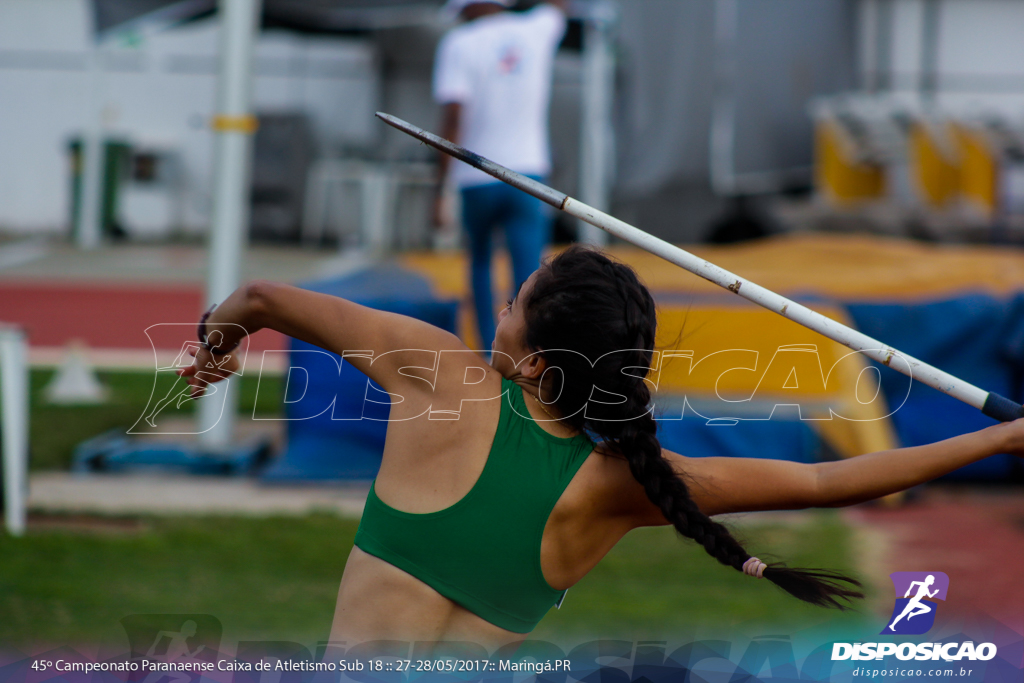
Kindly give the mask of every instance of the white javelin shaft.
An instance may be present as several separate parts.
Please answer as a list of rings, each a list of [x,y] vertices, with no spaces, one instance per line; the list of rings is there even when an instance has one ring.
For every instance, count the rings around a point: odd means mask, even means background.
[[[688,252],[568,196],[561,207],[566,212],[689,271],[761,306],[766,308],[928,385],[981,410],[988,397],[988,392],[878,341],[789,299],[745,279]],[[894,358],[902,362],[892,363]]]
[[[880,342],[793,301],[745,279],[605,213],[396,117],[378,111],[377,117],[390,125],[543,201],[569,214],[660,257],[761,306],[781,315],[892,368],[906,375],[983,411],[986,415],[1003,421],[1024,417],[1022,406],[1000,396],[986,391]]]

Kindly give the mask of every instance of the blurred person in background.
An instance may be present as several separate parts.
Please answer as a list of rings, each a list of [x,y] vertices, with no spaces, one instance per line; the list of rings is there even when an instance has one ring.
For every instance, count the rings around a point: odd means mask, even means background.
[[[444,35],[436,53],[433,88],[434,99],[443,106],[441,135],[522,174],[540,180],[550,171],[548,115],[554,57],[566,27],[565,0],[546,1],[525,12],[507,12],[514,0],[448,0],[443,12],[464,22]],[[448,224],[444,192],[449,178],[461,191],[463,226],[467,233],[471,260],[471,282],[477,323],[483,349],[489,349],[496,334],[491,272],[492,232],[501,225],[511,259],[515,291],[539,267],[543,249],[550,240],[551,218],[540,201],[444,154],[440,158],[440,181],[434,209],[435,226]]]

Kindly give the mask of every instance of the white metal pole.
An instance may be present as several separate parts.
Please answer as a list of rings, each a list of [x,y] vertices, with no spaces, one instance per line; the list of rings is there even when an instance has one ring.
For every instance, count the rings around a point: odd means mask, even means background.
[[[24,534],[26,525],[26,513],[28,454],[28,415],[29,407],[26,339],[23,332],[16,328],[0,328],[0,423],[2,427],[2,446],[6,529],[11,535],[20,536]]]
[[[941,15],[942,7],[939,0],[924,0],[922,4],[920,74],[919,89],[922,102],[930,105],[934,105],[938,89],[939,77],[939,48]]]
[[[579,182],[579,195],[589,204],[605,211],[608,207],[608,188],[610,161],[613,150],[613,130],[611,122],[611,112],[613,81],[613,65],[609,35],[610,23],[612,11],[603,3],[595,6],[592,15],[585,20],[584,27],[582,83],[581,140]],[[609,236],[605,232],[580,220],[578,230],[579,241],[599,246],[607,244]]]
[[[81,170],[79,200],[76,219],[77,229],[74,237],[78,247],[85,250],[97,248],[101,243],[102,225],[103,164],[104,156],[102,115],[103,99],[103,79],[100,46],[97,42],[93,42],[90,60],[88,83],[89,91],[89,105],[86,111],[86,123],[81,142],[80,158]]]
[[[363,243],[373,255],[384,255],[391,248],[393,239],[393,217],[394,207],[392,199],[395,181],[392,171],[382,164],[366,165],[360,184],[360,218]]]
[[[209,251],[207,303],[220,303],[239,285],[241,256],[244,249],[250,211],[252,136],[256,128],[256,121],[251,112],[252,74],[252,58],[261,6],[260,0],[220,0],[221,39],[217,102],[218,110],[213,120],[215,148],[214,208]],[[201,441],[205,446],[220,447],[230,444],[238,398],[236,382],[228,380],[219,389],[227,394],[221,402],[216,394],[199,402]]]
[[[715,84],[711,126],[709,141],[710,177],[713,190],[719,195],[731,196],[737,193],[734,162],[735,146],[735,114],[736,42],[738,26],[739,0],[716,0],[714,6],[715,46],[713,55]]]
[[[877,78],[875,84],[877,91],[884,91],[892,89],[892,40],[894,4],[895,0],[876,0],[878,4],[876,18],[877,22],[875,32],[877,37],[876,42],[877,52],[874,59],[877,70]]]
[[[860,34],[858,49],[861,89],[867,92],[874,93],[878,91],[879,63],[878,63],[880,35],[878,30],[880,23],[878,18],[880,14],[879,0],[863,0],[857,5]]]

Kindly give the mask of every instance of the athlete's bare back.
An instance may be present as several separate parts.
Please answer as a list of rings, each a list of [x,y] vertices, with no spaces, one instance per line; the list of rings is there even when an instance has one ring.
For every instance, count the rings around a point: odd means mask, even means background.
[[[362,642],[370,640],[466,640],[492,647],[523,639],[525,635],[499,628],[452,602],[415,577],[357,548],[352,550],[341,582],[331,636],[331,642]],[[383,465],[374,486],[379,497],[391,507],[413,513],[433,512],[449,507],[469,492],[482,471],[498,424],[501,397],[493,400],[467,401],[458,421],[417,419],[390,422]],[[632,490],[609,496],[608,482],[620,487],[632,481],[620,460],[593,452],[562,495],[550,517],[542,539],[541,564],[547,582],[557,589],[567,588],[588,572],[629,528],[612,515],[599,513],[605,501],[623,500],[622,494],[643,497],[642,489],[633,481]],[[526,406],[542,428],[559,437],[571,436],[572,432],[553,422],[528,397]],[[488,368],[486,379],[470,397],[500,395],[501,374]]]

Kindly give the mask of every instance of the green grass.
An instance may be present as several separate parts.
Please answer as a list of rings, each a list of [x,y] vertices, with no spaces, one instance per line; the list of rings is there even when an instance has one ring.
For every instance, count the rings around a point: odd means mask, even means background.
[[[31,530],[22,540],[0,535],[0,643],[125,643],[119,620],[129,614],[170,613],[206,613],[222,621],[225,640],[290,640],[311,646],[328,636],[340,578],[358,523],[324,514],[304,518],[146,518],[137,532]],[[667,528],[637,530],[629,535],[579,584],[569,591],[563,609],[549,613],[535,633],[535,638],[580,641],[587,638],[665,639],[696,631],[730,633],[761,627],[800,629],[827,622],[832,627],[855,623],[861,616],[805,606],[768,583],[749,578],[716,563],[691,543],[681,541]],[[745,533],[756,552],[772,552],[794,564],[850,570],[849,533],[835,514],[811,512],[805,525],[750,527]]]
[[[211,613],[223,623],[225,639],[288,640],[313,643],[328,636],[341,574],[353,541],[357,523],[323,514],[302,518],[249,519],[228,517],[145,519],[143,532],[79,531],[35,531],[20,539],[0,535],[0,643],[123,643],[125,637],[119,621],[129,614],[178,613]]]
[[[127,430],[138,420],[147,406],[153,387],[154,372],[99,372],[99,380],[110,389],[110,400],[100,405],[62,406],[49,404],[45,399],[43,389],[53,376],[53,370],[33,370],[30,375],[31,406],[30,411],[30,467],[34,470],[69,469],[74,448],[80,442],[115,428]],[[257,396],[257,377],[241,377],[240,414],[252,415],[254,410],[261,415],[277,414],[283,387],[280,377],[264,377]],[[174,377],[162,372],[158,388],[159,396],[163,396]],[[186,402],[177,413],[190,416],[194,411],[194,402]],[[167,408],[165,415],[175,412],[172,408]]]

